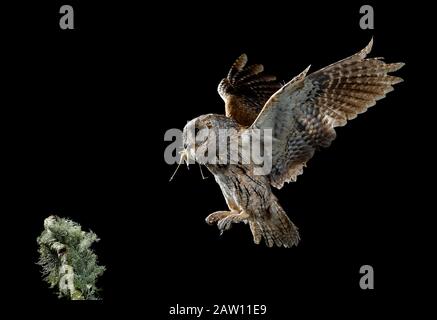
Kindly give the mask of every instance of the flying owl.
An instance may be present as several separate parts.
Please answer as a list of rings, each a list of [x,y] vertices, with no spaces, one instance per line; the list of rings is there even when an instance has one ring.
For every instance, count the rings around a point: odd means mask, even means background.
[[[225,104],[225,115],[215,114],[203,115],[188,122],[183,131],[183,148],[181,152],[181,162],[204,164],[214,176],[221,189],[229,210],[215,212],[206,217],[206,222],[211,225],[216,224],[221,232],[229,229],[233,223],[243,222],[249,224],[254,243],[259,244],[263,238],[267,246],[290,247],[298,244],[300,237],[297,228],[289,218],[272,192],[272,187],[281,189],[286,182],[295,181],[317,149],[328,147],[336,136],[335,127],[342,126],[359,114],[364,112],[393,89],[393,85],[404,80],[387,74],[400,69],[405,63],[384,63],[381,58],[366,58],[372,48],[373,38],[364,49],[349,57],[308,75],[309,67],[283,86],[274,77],[264,73],[263,64],[248,65],[247,54],[242,54],[231,67],[227,76],[218,84],[218,91]],[[205,151],[209,142],[219,136],[219,131],[225,129],[233,129],[233,138],[241,138],[244,132],[257,129],[261,130],[270,129],[271,137],[271,170],[265,174],[255,174],[255,170],[260,164],[240,160],[233,163],[221,164],[216,161],[205,161],[205,157],[199,158],[199,150]],[[197,139],[196,134],[201,130],[209,130],[203,139]]]

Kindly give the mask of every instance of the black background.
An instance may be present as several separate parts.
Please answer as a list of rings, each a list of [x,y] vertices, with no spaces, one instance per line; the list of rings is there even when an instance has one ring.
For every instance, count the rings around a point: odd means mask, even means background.
[[[59,3],[33,5],[4,10],[3,15],[15,17],[8,22],[5,66],[10,68],[4,93],[11,96],[5,111],[5,144],[8,148],[7,184],[8,216],[14,219],[12,226],[6,227],[13,258],[10,264],[18,275],[10,278],[13,290],[8,296],[46,308],[54,306],[73,308],[70,304],[59,300],[40,278],[36,239],[42,230],[44,218],[51,214],[69,217],[97,233],[102,240],[94,247],[107,270],[100,282],[104,301],[73,307],[101,312],[123,307],[124,312],[136,312],[159,319],[168,318],[169,307],[178,304],[210,306],[214,304],[268,304],[268,319],[285,319],[300,311],[308,315],[318,312],[328,315],[374,314],[380,306],[387,315],[406,307],[411,284],[418,282],[405,274],[419,255],[416,237],[420,202],[412,200],[412,192],[419,187],[416,171],[423,169],[418,161],[422,141],[416,138],[417,129],[426,136],[427,127],[419,128],[422,121],[413,110],[422,106],[421,97],[413,93],[420,62],[418,45],[428,41],[425,31],[418,33],[426,19],[420,15],[427,10],[416,6],[375,4],[375,30],[360,30],[360,3],[351,4],[284,1],[194,4],[189,2],[146,4],[71,2],[75,11],[75,30],[59,30]],[[164,132],[170,128],[182,128],[186,121],[205,113],[223,113],[223,104],[216,91],[217,85],[237,56],[245,51],[251,62],[263,63],[268,71],[286,82],[311,63],[313,71],[363,49],[373,35],[375,40],[372,56],[384,56],[388,62],[407,62],[398,74],[406,80],[368,112],[337,131],[338,135],[331,147],[316,154],[298,181],[275,192],[284,208],[300,230],[302,239],[298,247],[290,249],[267,248],[263,245],[255,246],[247,225],[237,225],[220,237],[218,230],[205,224],[204,219],[209,213],[227,208],[222,195],[212,176],[202,181],[197,167],[180,170],[174,181],[167,181],[175,168],[164,163]],[[359,267],[366,263],[375,268],[375,290],[362,291],[359,286]]]

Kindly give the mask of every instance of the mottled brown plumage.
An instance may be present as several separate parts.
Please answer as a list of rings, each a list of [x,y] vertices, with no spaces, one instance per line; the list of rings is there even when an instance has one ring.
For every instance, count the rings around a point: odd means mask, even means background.
[[[256,118],[266,102],[281,86],[276,80],[276,76],[267,75],[263,73],[264,69],[263,65],[258,64],[247,66],[247,54],[242,54],[235,62],[232,66],[227,77],[222,80],[217,88],[220,95],[225,102],[225,108],[226,116],[234,118],[240,124],[244,126],[250,126]]]
[[[229,229],[232,223],[244,222],[249,223],[254,242],[258,244],[263,239],[269,247],[274,245],[288,247],[295,245],[299,242],[299,232],[280,206],[270,187],[282,188],[285,182],[295,181],[316,150],[322,147],[328,147],[335,138],[335,127],[344,125],[359,114],[364,112],[387,93],[393,90],[393,85],[399,83],[403,79],[387,74],[401,68],[403,63],[384,63],[381,58],[366,59],[366,55],[371,51],[372,41],[365,48],[356,54],[308,75],[309,67],[281,88],[275,77],[263,74],[263,65],[247,66],[247,55],[241,55],[232,66],[227,77],[220,82],[218,89],[220,95],[225,102],[226,116],[211,114],[201,116],[189,122],[184,129],[184,147],[183,156],[186,160],[191,159],[205,165],[213,174],[226,200],[229,210],[212,213],[205,220],[210,224],[217,224],[221,231]],[[268,174],[258,175],[253,172],[260,166],[254,163],[215,164],[200,158],[194,150],[206,150],[207,143],[217,138],[219,129],[236,129],[229,140],[241,138],[242,133],[259,129],[271,129],[273,134],[272,151],[272,169]],[[206,128],[215,136],[210,134],[199,142],[189,134],[190,130]]]

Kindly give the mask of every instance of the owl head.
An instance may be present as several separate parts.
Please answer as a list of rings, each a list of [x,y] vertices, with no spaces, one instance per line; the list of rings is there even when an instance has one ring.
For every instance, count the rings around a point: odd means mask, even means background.
[[[212,114],[206,114],[198,117],[188,122],[186,126],[184,127],[182,135],[182,149],[180,152],[181,157],[178,165],[170,179],[170,181],[173,179],[180,165],[185,162],[188,166],[197,162],[199,165],[218,164],[223,158],[222,149],[227,153],[227,148],[220,147],[221,144],[226,146],[229,136],[225,133],[233,132],[237,132],[241,127],[235,120],[224,115]]]
[[[183,131],[182,139],[183,149],[181,152],[181,161],[185,161],[188,165],[196,162],[200,164],[205,164],[213,162],[217,159],[219,147],[219,143],[226,143],[226,141],[220,141],[227,138],[224,133],[229,130],[238,130],[239,126],[234,120],[223,115],[211,114],[207,114],[196,118],[188,122]]]

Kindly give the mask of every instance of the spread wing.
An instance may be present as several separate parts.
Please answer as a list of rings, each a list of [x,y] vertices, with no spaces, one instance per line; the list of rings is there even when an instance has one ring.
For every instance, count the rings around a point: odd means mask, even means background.
[[[365,49],[347,58],[306,76],[309,67],[284,86],[269,99],[258,117],[253,124],[252,128],[271,128],[273,133],[272,156],[272,170],[269,176],[271,184],[277,188],[281,188],[285,182],[295,181],[297,175],[301,174],[306,163],[320,147],[328,147],[335,138],[336,134],[334,128],[345,125],[347,121],[353,119],[359,114],[364,112],[387,93],[393,90],[392,85],[402,82],[401,78],[388,75],[389,72],[394,72],[402,67],[404,63],[386,63],[379,58],[366,59],[366,55],[371,51],[372,40]]]
[[[218,91],[225,103],[226,116],[234,118],[240,124],[244,126],[248,126],[252,124],[262,109],[265,103],[281,86],[276,80],[276,77],[263,73],[264,69],[262,64],[247,65],[247,54],[242,54],[233,64],[226,78],[222,79],[218,87]]]

